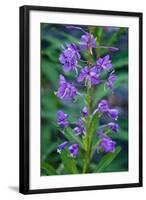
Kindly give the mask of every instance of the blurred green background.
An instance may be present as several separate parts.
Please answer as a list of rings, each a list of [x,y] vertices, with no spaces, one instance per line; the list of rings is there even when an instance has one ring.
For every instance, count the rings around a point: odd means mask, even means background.
[[[69,43],[73,42],[78,45],[82,34],[83,34],[80,30],[67,29],[65,25],[41,23],[41,96],[41,175],[55,175],[56,173],[63,174],[63,168],[60,157],[56,150],[58,145],[63,142],[65,138],[63,136],[57,129],[56,112],[59,108],[72,116],[71,120],[75,121],[80,116],[80,112],[83,106],[83,101],[79,100],[77,104],[73,104],[69,101],[64,103],[59,101],[53,93],[58,90],[58,80],[59,74],[64,74],[62,67],[59,61],[59,56],[62,51],[62,45],[65,46]],[[121,146],[122,150],[116,158],[104,171],[105,172],[128,171],[128,28],[110,27],[103,27],[81,26],[85,31],[91,31],[96,39],[97,45],[112,46],[118,47],[120,50],[114,53],[109,52],[105,49],[97,49],[93,51],[92,61],[94,64],[98,57],[103,56],[108,53],[110,54],[117,79],[116,83],[114,85],[114,94],[112,95],[109,90],[103,91],[103,85],[98,86],[94,93],[95,97],[92,104],[93,109],[97,105],[97,101],[104,97],[109,100],[111,106],[116,107],[120,112],[119,121],[120,129],[118,134],[111,134],[111,137],[116,140],[117,144]],[[96,164],[99,161],[102,154],[95,154],[90,168],[94,168]],[[65,74],[69,82],[71,78],[75,77],[75,73]],[[81,54],[83,59],[86,59],[86,54],[85,52]],[[102,118],[101,123],[106,123],[107,118]],[[84,66],[82,62],[80,65]],[[50,168],[52,164],[53,168]]]

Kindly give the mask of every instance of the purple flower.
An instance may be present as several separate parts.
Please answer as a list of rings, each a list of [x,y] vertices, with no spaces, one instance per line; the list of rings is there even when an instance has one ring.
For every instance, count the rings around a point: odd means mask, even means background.
[[[69,44],[67,46],[69,51],[70,50],[71,50],[75,56],[77,58],[75,59],[80,59],[80,57],[81,57],[77,47],[74,43]]]
[[[115,74],[112,73],[114,72],[110,73],[107,84],[108,87],[112,90],[114,82],[116,81],[116,77]]]
[[[86,106],[84,106],[83,110],[82,108],[82,114],[84,118],[85,116],[85,119],[88,115],[88,107]]]
[[[106,57],[100,58],[96,61],[97,64],[97,68],[99,74],[103,69],[106,70],[110,70],[112,68],[112,64],[110,58],[110,56],[108,55],[104,56]]]
[[[81,58],[80,57],[80,55],[76,46],[74,43],[70,43],[72,44],[68,44],[67,47],[59,57],[59,60],[62,65],[63,63],[63,70],[66,72],[76,70],[77,66],[77,62],[78,64],[77,59]]]
[[[96,48],[96,41],[93,35],[93,34],[86,33],[86,34],[81,36],[81,47],[80,45],[81,49],[87,50],[85,49],[88,49],[89,47],[92,48]]]
[[[73,130],[77,136],[78,135],[83,134],[85,131],[84,125],[81,119],[79,119],[77,123],[77,125]]]
[[[65,142],[64,142],[59,145],[58,144],[57,151],[59,153],[67,147],[68,143],[66,140]]]
[[[83,82],[85,78],[89,76],[89,71],[88,66],[87,66],[83,68],[80,73],[77,79],[78,82]]]
[[[109,115],[112,119],[117,120],[118,118],[119,113],[117,109],[109,109],[108,112]]]
[[[112,140],[112,139],[107,136],[104,136],[101,140],[99,144],[99,147],[101,147],[103,151],[107,152],[106,153],[110,152],[114,152],[115,150],[115,148],[116,142]]]
[[[98,108],[99,112],[107,112],[109,108],[108,101],[106,100],[101,100],[98,105]]]
[[[74,86],[67,82],[66,81],[64,77],[65,76],[60,75],[59,78],[59,88],[57,92],[56,93],[57,97],[61,98],[59,99],[69,100],[73,99],[77,94],[77,90]]]
[[[119,113],[117,109],[110,109],[108,104],[107,100],[101,100],[98,105],[98,107],[94,112],[94,113],[98,112],[98,111],[103,113],[106,112],[107,112],[110,117],[115,120],[119,119],[118,118]]]
[[[78,155],[78,144],[75,143],[73,144],[69,147],[69,151],[71,156],[76,158]]]
[[[99,75],[96,73],[97,69],[96,71],[96,67],[91,68],[91,69],[87,66],[83,68],[80,73],[77,79],[78,82],[83,82],[85,78],[86,81],[89,80],[91,84],[92,85],[96,85],[100,83],[100,80],[98,78]]]
[[[111,123],[108,123],[108,127],[114,132],[117,133],[119,130],[119,124],[113,122],[109,122]]]
[[[57,113],[57,121],[58,125],[60,128],[64,128],[64,127],[68,126],[68,120],[67,122],[68,118],[68,114],[63,113],[65,112],[59,111]]]

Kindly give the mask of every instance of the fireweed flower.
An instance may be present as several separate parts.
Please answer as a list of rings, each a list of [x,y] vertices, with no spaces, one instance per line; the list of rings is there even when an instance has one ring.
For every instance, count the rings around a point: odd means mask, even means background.
[[[77,125],[73,130],[76,135],[84,134],[85,132],[84,124],[83,123],[81,119],[79,119],[77,123]]]
[[[84,107],[82,110],[82,114],[85,119],[88,115],[88,108],[89,107],[85,106]]]
[[[80,57],[81,57],[77,47],[74,43],[69,44],[67,46],[69,51],[70,49],[74,55],[76,58],[76,59],[80,59]]]
[[[77,94],[77,90],[74,86],[67,82],[66,81],[64,77],[65,76],[60,75],[59,78],[59,88],[57,92],[56,91],[56,96],[60,98],[60,99],[69,100],[73,99]]]
[[[69,148],[70,155],[75,158],[78,156],[78,144],[74,143],[75,144],[72,144]]]
[[[117,133],[119,130],[119,124],[113,122],[109,122],[111,123],[108,123],[108,127],[114,132]]]
[[[107,112],[109,108],[108,101],[106,100],[101,100],[98,105],[98,111],[101,112]]]
[[[65,142],[64,142],[59,145],[58,144],[57,151],[59,153],[67,147],[68,143],[66,140]]]
[[[110,110],[109,105],[107,100],[101,100],[98,105],[98,108],[94,110],[93,115],[97,112],[106,113],[107,113],[109,117],[110,117],[114,120],[117,120],[118,119],[119,111],[116,109],[111,109]]]
[[[96,85],[100,83],[100,81],[98,77],[100,76],[96,73],[96,68],[94,67],[90,69],[89,68],[88,66],[87,66],[83,68],[80,73],[77,79],[78,82],[83,82],[84,80],[89,81],[90,81],[91,85]]]
[[[96,41],[93,35],[88,33],[86,33],[86,34],[81,36],[81,43],[80,48],[84,50],[88,49],[88,47],[92,48],[96,48]]]
[[[107,85],[111,90],[113,89],[113,85],[116,80],[116,78],[115,74],[112,74],[115,72],[111,72],[113,73],[110,73],[108,80]]]
[[[112,119],[117,120],[118,118],[119,113],[117,109],[109,109],[108,112],[108,114]]]
[[[99,147],[104,151],[107,153],[110,152],[114,152],[115,150],[115,148],[116,142],[111,139],[110,137],[106,136],[104,136],[101,140],[99,144]]]
[[[72,71],[77,69],[77,67],[78,61],[76,61],[80,58],[80,54],[79,54],[77,46],[73,43],[69,44],[68,43],[67,47],[59,57],[59,60],[60,62],[63,66],[63,70],[66,72]]]
[[[63,112],[62,111],[58,111],[57,114],[57,123],[60,128],[64,128],[65,127],[69,125],[67,124],[69,124],[67,120],[68,120],[68,114],[66,114]]]
[[[112,68],[112,64],[110,58],[110,56],[108,55],[104,56],[106,57],[100,58],[96,61],[98,73],[99,73],[103,70],[107,70],[106,71],[111,69]]]

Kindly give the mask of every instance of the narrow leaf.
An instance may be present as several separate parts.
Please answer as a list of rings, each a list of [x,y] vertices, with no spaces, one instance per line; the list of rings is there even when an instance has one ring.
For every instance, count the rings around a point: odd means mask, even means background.
[[[44,171],[45,169],[46,174],[49,175],[57,175],[57,173],[54,167],[48,163],[45,162],[41,164],[41,167]]]
[[[119,145],[114,152],[111,152],[105,155],[101,160],[96,167],[95,172],[102,172],[107,166],[108,168],[108,166],[116,157],[120,152],[121,151],[121,147]]]

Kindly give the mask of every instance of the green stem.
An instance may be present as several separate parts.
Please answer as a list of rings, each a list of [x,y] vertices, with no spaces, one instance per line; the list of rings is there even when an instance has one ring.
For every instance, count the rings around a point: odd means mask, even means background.
[[[83,168],[83,173],[86,173],[87,172],[90,159],[90,157],[91,151],[89,147],[88,148],[85,155],[85,160]]]
[[[88,81],[87,88],[87,95],[88,99],[87,103],[88,105],[87,104],[88,108],[88,118],[86,119],[87,123],[86,128],[86,149],[84,163],[83,169],[83,173],[86,173],[88,169],[89,161],[90,163],[91,149],[91,143],[90,132],[88,131],[90,123],[91,106],[91,99],[90,92],[91,86],[90,88],[90,84]],[[90,58],[91,42],[91,35],[89,39],[88,50],[88,66],[90,69],[91,62]]]

